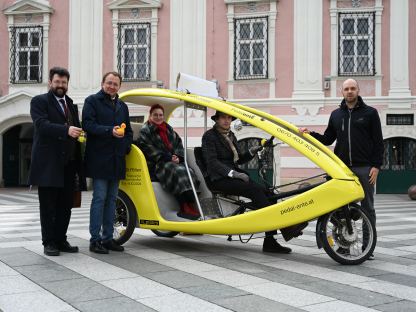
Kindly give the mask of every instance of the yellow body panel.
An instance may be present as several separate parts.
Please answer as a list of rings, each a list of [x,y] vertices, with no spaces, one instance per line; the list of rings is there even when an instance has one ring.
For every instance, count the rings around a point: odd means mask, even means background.
[[[165,113],[169,114],[185,102],[189,102],[224,112],[267,132],[300,152],[329,174],[332,179],[313,189],[278,203],[262,209],[231,217],[210,220],[177,222],[163,219],[160,214],[143,153],[135,145],[127,158],[127,178],[120,183],[120,189],[128,195],[136,207],[140,228],[213,234],[237,234],[261,232],[285,227],[305,221],[314,219],[346,204],[362,199],[364,195],[363,190],[356,176],[331,151],[309,135],[300,135],[295,126],[269,114],[241,105],[224,101],[176,91],[159,89],[138,89],[127,91],[119,96],[127,102],[146,105],[150,105],[159,99],[159,102],[166,102]]]

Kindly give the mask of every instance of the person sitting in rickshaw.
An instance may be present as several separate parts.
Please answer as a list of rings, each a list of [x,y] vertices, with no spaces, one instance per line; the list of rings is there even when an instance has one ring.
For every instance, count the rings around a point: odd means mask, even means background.
[[[171,126],[164,121],[164,108],[158,104],[154,104],[150,109],[148,121],[142,126],[137,142],[137,144],[144,154],[146,159],[150,175],[152,180],[156,180],[161,183],[163,189],[174,195],[180,204],[180,211],[176,214],[180,217],[188,219],[195,220],[200,217],[200,213],[195,207],[195,199],[189,177],[184,162],[184,150],[181,138],[173,129]],[[190,170],[193,179],[194,185],[200,184],[193,171]]]
[[[259,209],[271,205],[272,203],[268,195],[269,191],[264,187],[251,180],[247,173],[238,167],[239,164],[243,164],[251,160],[263,147],[259,146],[251,147],[248,152],[242,153],[238,147],[236,137],[230,129],[231,123],[236,118],[216,110],[216,114],[210,117],[215,123],[212,129],[208,130],[202,137],[202,152],[203,158],[207,171],[204,175],[207,179],[207,185],[211,190],[220,192],[226,195],[231,195],[242,196],[251,199],[251,209]],[[266,233],[263,244],[263,252],[282,253],[290,253],[292,249],[280,245],[274,237],[277,231],[270,231]],[[299,225],[295,225],[281,230],[286,241],[301,234],[301,230],[307,225],[304,223]]]

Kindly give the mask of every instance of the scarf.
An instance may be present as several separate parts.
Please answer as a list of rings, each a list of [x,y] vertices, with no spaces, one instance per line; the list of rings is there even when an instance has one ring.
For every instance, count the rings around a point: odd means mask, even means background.
[[[233,154],[233,160],[235,164],[239,159],[238,152],[231,138],[231,134],[232,134],[231,130],[229,129],[226,130],[221,128],[216,125],[215,124],[215,129],[222,135],[228,144]]]
[[[155,127],[157,132],[168,151],[170,151],[170,153],[173,149],[173,146],[171,142],[169,141],[168,134],[167,124],[168,123],[164,122],[159,125],[158,125],[154,123],[149,120],[150,123]]]

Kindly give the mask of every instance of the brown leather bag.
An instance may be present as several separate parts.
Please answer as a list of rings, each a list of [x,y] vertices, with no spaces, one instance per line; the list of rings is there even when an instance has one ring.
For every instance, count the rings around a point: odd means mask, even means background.
[[[75,208],[80,208],[81,206],[81,196],[80,183],[78,174],[76,174],[75,177],[74,184],[73,199],[73,203],[72,207]]]
[[[81,206],[81,200],[82,196],[81,195],[81,191],[75,190],[74,189],[73,196],[73,203],[72,207],[75,208],[80,208]]]

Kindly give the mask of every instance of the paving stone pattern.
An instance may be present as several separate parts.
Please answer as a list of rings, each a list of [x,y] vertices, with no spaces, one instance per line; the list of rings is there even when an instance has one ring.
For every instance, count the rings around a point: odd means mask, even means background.
[[[283,244],[292,248],[294,253],[287,255],[271,255],[261,253],[262,238],[254,239],[245,245],[237,241],[227,242],[226,237],[205,235],[179,236],[172,239],[156,237],[150,231],[137,229],[131,239],[125,245],[125,253],[110,252],[109,256],[89,253],[88,233],[90,193],[83,193],[83,207],[73,210],[69,231],[69,241],[81,248],[78,254],[63,254],[58,257],[45,257],[41,243],[39,217],[36,191],[31,192],[27,189],[0,189],[0,312],[19,311],[176,311],[248,311],[337,311],[416,311],[416,202],[403,195],[376,195],[378,241],[374,261],[368,261],[358,266],[342,266],[330,259],[315,243],[315,222],[310,224],[301,238]]]

